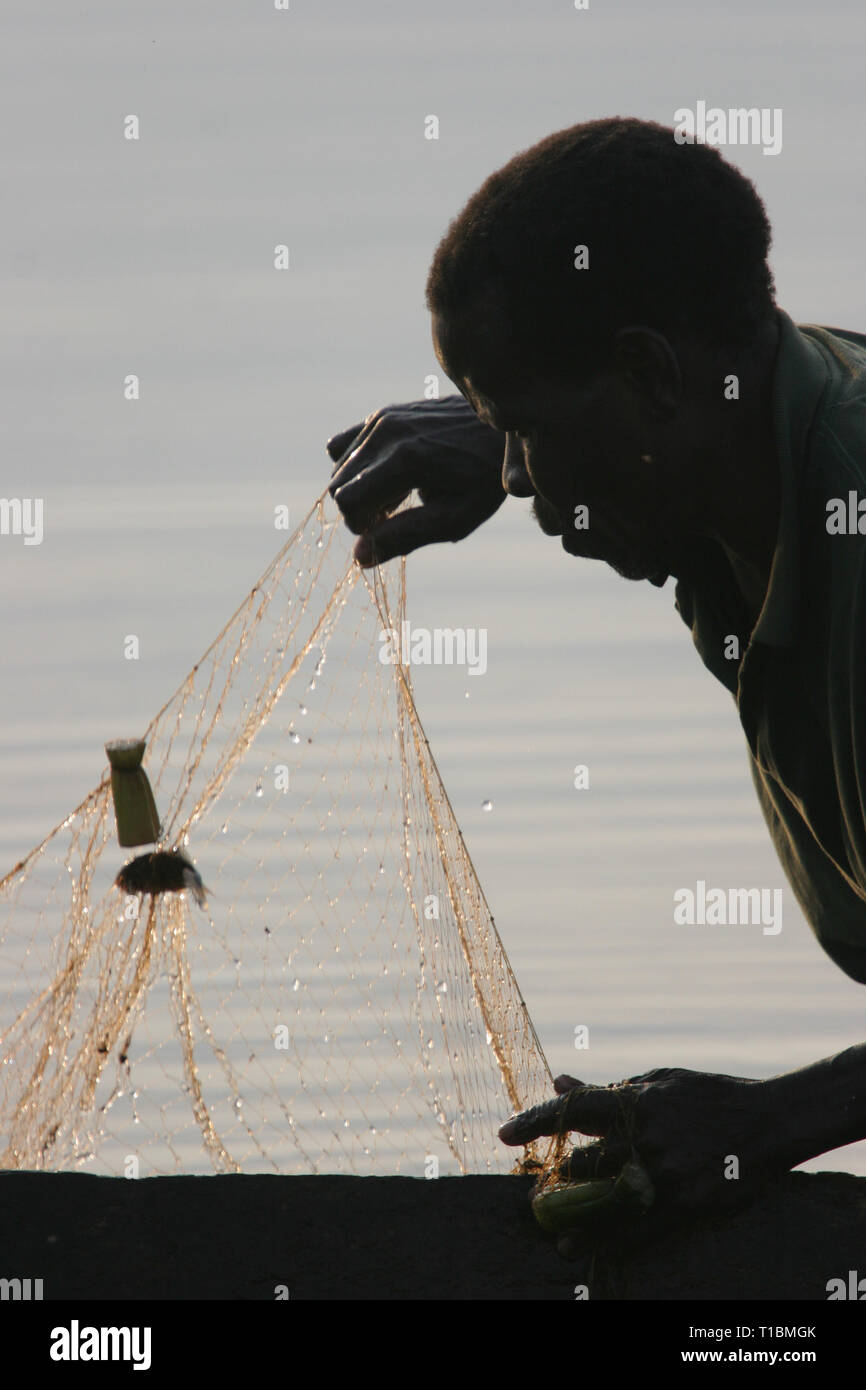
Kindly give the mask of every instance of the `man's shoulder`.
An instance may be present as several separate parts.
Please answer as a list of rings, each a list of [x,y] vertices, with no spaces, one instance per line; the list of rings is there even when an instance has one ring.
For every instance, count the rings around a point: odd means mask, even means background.
[[[824,396],[824,405],[835,404],[841,399],[859,396],[866,407],[866,334],[847,329],[810,324],[797,324],[797,329],[821,354],[828,372],[827,389]]]
[[[826,372],[806,440],[806,472],[815,481],[830,484],[834,479],[851,487],[866,487],[866,334],[852,330],[811,324],[797,324],[797,331],[820,356]]]
[[[800,331],[811,336],[815,336],[820,339],[840,339],[866,351],[866,334],[860,333],[853,330],[809,323],[811,324],[797,324]],[[832,348],[834,344],[827,344]]]
[[[800,531],[801,562],[811,588],[825,597],[823,601],[860,622],[866,588],[866,334],[822,325],[797,324],[797,331],[824,363],[824,379],[803,444],[797,487]],[[844,622],[835,626],[840,635],[846,630]]]

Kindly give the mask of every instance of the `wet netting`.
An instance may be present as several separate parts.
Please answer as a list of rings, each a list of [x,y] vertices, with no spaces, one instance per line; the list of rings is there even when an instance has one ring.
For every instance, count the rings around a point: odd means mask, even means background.
[[[348,532],[324,493],[148,730],[143,764],[162,820],[156,850],[182,853],[194,868],[181,891],[144,891],[132,872],[118,885],[118,874],[138,851],[119,849],[110,775],[0,883],[0,1167],[152,1174],[214,1171],[415,1174],[501,1172],[533,1154],[504,1148],[495,1135],[504,1117],[552,1094],[549,1071],[413,705],[409,666],[382,663],[380,633],[400,629],[405,609],[405,561],[364,572],[351,561]]]

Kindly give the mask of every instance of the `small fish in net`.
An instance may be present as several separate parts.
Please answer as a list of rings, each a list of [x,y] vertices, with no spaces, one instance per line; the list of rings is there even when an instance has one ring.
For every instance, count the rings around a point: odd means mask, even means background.
[[[150,895],[154,897],[166,893],[190,891],[200,907],[206,908],[206,889],[198,872],[190,860],[180,851],[153,851],[140,855],[123,867],[115,879],[115,886],[130,895]]]

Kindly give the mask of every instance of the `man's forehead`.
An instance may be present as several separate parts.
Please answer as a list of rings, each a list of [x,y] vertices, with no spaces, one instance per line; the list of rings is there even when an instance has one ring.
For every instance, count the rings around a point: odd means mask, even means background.
[[[487,411],[507,407],[510,411],[543,388],[528,358],[522,353],[504,314],[487,312],[481,308],[471,314],[463,314],[459,320],[433,316],[433,336],[439,358],[449,375],[461,388],[475,407]]]

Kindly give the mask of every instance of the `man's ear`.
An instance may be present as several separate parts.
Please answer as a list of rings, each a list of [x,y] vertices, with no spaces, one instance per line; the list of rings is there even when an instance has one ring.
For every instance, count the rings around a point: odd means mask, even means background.
[[[682,378],[677,356],[668,339],[654,330],[641,326],[631,326],[617,331],[613,341],[613,356],[616,368],[632,390],[641,395],[650,414],[656,419],[668,419],[676,412],[682,397]]]

